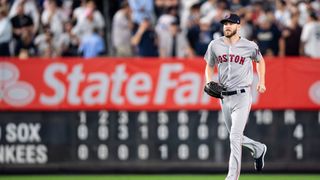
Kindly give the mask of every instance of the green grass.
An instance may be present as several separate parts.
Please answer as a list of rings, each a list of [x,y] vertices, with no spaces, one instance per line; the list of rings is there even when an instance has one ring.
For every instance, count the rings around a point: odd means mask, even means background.
[[[0,180],[224,180],[225,175],[22,175],[20,176],[0,176]],[[297,175],[292,174],[290,175],[271,175],[267,174],[255,175],[244,174],[240,176],[240,180],[320,180],[320,175],[312,175],[304,174],[306,175],[301,174]]]

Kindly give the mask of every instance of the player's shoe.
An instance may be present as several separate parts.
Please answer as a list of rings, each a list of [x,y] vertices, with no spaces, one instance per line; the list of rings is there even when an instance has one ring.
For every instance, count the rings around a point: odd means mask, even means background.
[[[255,162],[254,161],[255,169],[256,171],[260,172],[264,167],[264,158],[267,151],[267,147],[264,143],[263,146],[263,150],[262,155],[258,158],[254,158]]]

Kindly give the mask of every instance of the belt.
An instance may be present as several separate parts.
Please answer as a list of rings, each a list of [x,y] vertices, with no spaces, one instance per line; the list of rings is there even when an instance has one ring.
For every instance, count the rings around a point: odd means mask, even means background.
[[[223,90],[222,95],[229,96],[234,95],[239,93],[243,93],[246,92],[245,89],[240,89],[242,90],[234,91],[224,91]]]

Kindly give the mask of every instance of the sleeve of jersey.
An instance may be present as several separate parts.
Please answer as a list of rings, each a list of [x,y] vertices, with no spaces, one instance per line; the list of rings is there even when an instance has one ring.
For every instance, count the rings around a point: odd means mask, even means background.
[[[253,50],[252,59],[257,62],[258,62],[262,59],[262,55],[257,44],[253,42],[252,41],[253,46]]]
[[[215,65],[215,61],[216,57],[214,54],[213,49],[213,43],[211,40],[210,44],[209,44],[206,52],[204,58],[207,63],[208,65],[209,63],[209,66],[213,67]]]

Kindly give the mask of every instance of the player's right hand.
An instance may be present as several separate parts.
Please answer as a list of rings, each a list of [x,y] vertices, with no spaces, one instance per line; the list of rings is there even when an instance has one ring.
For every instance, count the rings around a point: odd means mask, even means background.
[[[258,92],[260,93],[264,93],[266,90],[266,88],[264,84],[258,84],[257,89]]]

